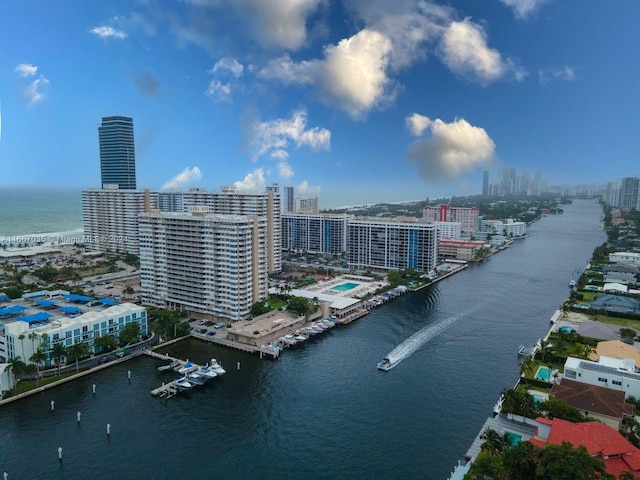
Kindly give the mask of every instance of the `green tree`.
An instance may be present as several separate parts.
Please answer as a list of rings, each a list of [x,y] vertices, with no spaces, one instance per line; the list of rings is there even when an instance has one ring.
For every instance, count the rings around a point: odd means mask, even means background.
[[[56,361],[57,372],[59,376],[60,365],[62,358],[66,356],[66,349],[62,342],[58,342],[53,345],[51,353],[52,357]]]
[[[89,354],[89,346],[85,343],[76,343],[67,348],[67,356],[76,363],[76,371],[79,371],[79,359],[84,357]]]
[[[11,299],[17,299],[21,298],[24,292],[22,288],[20,286],[14,285],[4,289],[4,293]]]
[[[135,294],[135,290],[130,286],[128,286],[122,292],[125,297],[125,298],[129,298],[133,295]]]
[[[614,476],[606,472],[605,465],[602,461],[594,457],[590,456],[585,447],[581,445],[576,449],[569,442],[564,442],[560,445],[548,444],[541,450],[536,467],[536,479],[545,480],[589,480],[594,479],[611,480],[615,480]]]
[[[137,341],[140,337],[140,325],[136,322],[127,323],[120,333],[119,338],[122,345],[125,345],[133,341]]]
[[[287,308],[290,311],[299,315],[308,315],[311,311],[311,307],[309,302],[307,298],[297,296],[293,296],[289,301]]]
[[[18,356],[8,359],[8,364],[9,364],[15,378],[17,379],[21,378],[22,374],[26,371],[26,364],[22,360],[20,356]]]
[[[524,391],[518,390],[512,388],[506,390],[503,392],[504,400],[502,404],[502,413],[511,413],[515,415],[523,416],[529,418],[535,418],[538,412],[534,401],[533,396]]]
[[[46,361],[46,355],[44,351],[41,347],[38,347],[28,360],[34,364],[35,364],[36,368],[36,377],[37,385],[39,385],[40,371],[40,365]]]
[[[106,352],[114,350],[118,346],[117,341],[114,337],[108,334],[106,334],[99,337],[94,340],[94,344],[100,347],[100,352]]]
[[[501,453],[504,449],[504,444],[502,436],[495,430],[491,428],[487,428],[480,436],[481,440],[482,439],[486,441],[481,445],[480,450],[495,455]]]
[[[629,328],[620,328],[619,332],[621,339],[634,339],[637,335],[637,331],[633,329]]]
[[[267,302],[265,301],[258,301],[253,304],[250,312],[252,317],[255,317],[266,313],[270,311],[271,310]]]
[[[535,479],[536,458],[540,449],[530,442],[526,441],[521,441],[509,449],[504,454],[504,464],[507,470],[509,480],[528,480]]]
[[[507,472],[503,462],[503,457],[499,454],[492,454],[485,451],[478,454],[468,473],[464,475],[464,480],[507,480]]]

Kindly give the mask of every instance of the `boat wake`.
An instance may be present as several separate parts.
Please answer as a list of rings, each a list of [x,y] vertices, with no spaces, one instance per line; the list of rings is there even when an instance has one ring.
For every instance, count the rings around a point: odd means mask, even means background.
[[[462,318],[474,310],[470,310],[447,317],[443,320],[431,325],[425,327],[413,334],[384,357],[389,360],[384,369],[389,370],[395,367],[403,360],[407,358],[427,342],[446,330]]]

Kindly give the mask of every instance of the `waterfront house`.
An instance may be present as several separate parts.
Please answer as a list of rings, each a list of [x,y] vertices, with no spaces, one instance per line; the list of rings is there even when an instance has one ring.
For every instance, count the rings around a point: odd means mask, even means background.
[[[640,266],[640,253],[632,252],[617,252],[609,254],[609,261],[613,263],[621,263],[619,262],[627,263],[631,263]]]
[[[596,310],[605,310],[613,312],[629,313],[640,314],[640,302],[632,298],[628,297],[613,295],[603,295],[598,297],[590,303],[590,308]]]
[[[635,361],[631,359],[620,359],[603,356],[601,356],[597,362],[590,361],[574,357],[568,357],[564,366],[564,373],[563,377],[586,384],[600,386],[614,390],[619,390],[625,392],[625,398],[633,397],[640,398],[640,374],[636,373]]]
[[[634,406],[630,403],[625,402],[625,396],[624,392],[601,387],[594,385],[587,385],[583,383],[565,378],[558,384],[554,384],[550,393],[557,399],[565,401],[566,403],[579,410],[587,417],[601,422],[617,430],[619,430],[622,421],[625,416],[632,416],[634,412]]]
[[[599,422],[591,422],[573,423],[557,418],[551,419],[537,418],[538,428],[536,436],[530,441],[542,449],[548,443],[559,445],[566,441],[575,447],[584,446],[590,455],[604,461],[607,472],[613,474],[617,479],[625,471],[632,472],[636,478],[640,475],[640,450],[629,442],[616,430]]]
[[[636,365],[640,365],[640,352],[633,346],[625,343],[619,340],[610,340],[599,342],[594,350],[589,357],[590,360],[597,362],[601,356],[613,358],[624,359],[633,359]]]

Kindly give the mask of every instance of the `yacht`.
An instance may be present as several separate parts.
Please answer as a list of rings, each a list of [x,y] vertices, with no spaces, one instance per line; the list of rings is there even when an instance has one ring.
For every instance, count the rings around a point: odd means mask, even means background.
[[[298,342],[302,342],[308,339],[309,337],[301,333],[297,333],[294,338]]]
[[[206,366],[200,368],[195,372],[197,375],[202,377],[206,379],[210,379],[214,378],[218,375],[217,374],[211,367]]]
[[[190,390],[193,386],[185,377],[175,380],[175,384],[176,388],[180,391],[186,391]]]
[[[318,321],[313,324],[313,325],[318,328],[321,330],[319,331],[323,331],[329,328],[328,325],[325,324],[320,321]]]
[[[177,370],[180,374],[184,375],[192,372],[196,370],[197,370],[198,366],[192,362],[188,360],[187,361],[182,367]]]
[[[306,326],[302,328],[302,330],[303,332],[308,335],[317,335],[315,334],[319,333],[310,326]]]
[[[576,286],[576,282],[573,280],[572,279],[569,283],[569,287],[572,288]]]
[[[334,327],[336,324],[328,318],[320,321],[325,325],[330,328]]]
[[[208,368],[212,369],[218,376],[225,374],[226,372],[219,362],[214,358],[212,358]]]
[[[297,342],[294,337],[293,335],[286,335],[278,339],[287,345],[295,345]]]
[[[189,383],[195,386],[199,385],[203,385],[207,379],[203,376],[201,376],[196,372],[189,373],[186,378]]]

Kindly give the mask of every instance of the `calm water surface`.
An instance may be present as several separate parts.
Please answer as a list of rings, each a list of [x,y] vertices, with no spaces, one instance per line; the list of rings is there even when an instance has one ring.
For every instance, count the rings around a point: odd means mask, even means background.
[[[204,364],[212,355],[221,360],[229,373],[190,393],[166,401],[150,396],[150,390],[173,378],[171,374],[157,374],[153,359],[142,358],[0,408],[0,471],[7,471],[10,479],[246,479],[370,479],[399,478],[446,479],[458,459],[463,457],[503,389],[513,386],[518,376],[517,348],[520,343],[530,344],[547,331],[550,317],[569,293],[568,284],[584,268],[594,248],[606,239],[600,228],[600,207],[594,201],[575,201],[562,215],[545,217],[531,227],[532,236],[493,257],[423,291],[405,295],[352,324],[332,329],[285,353],[275,362],[190,340],[177,345],[169,352]],[[420,329],[424,329],[423,345],[388,373],[376,370],[376,362]],[[63,463],[58,462],[57,448],[63,446]],[[81,425],[76,424],[76,411],[82,411]],[[111,437],[106,437],[106,423],[111,424]],[[91,395],[92,383],[97,384],[97,396]],[[50,400],[55,400],[55,412],[50,411]]]

